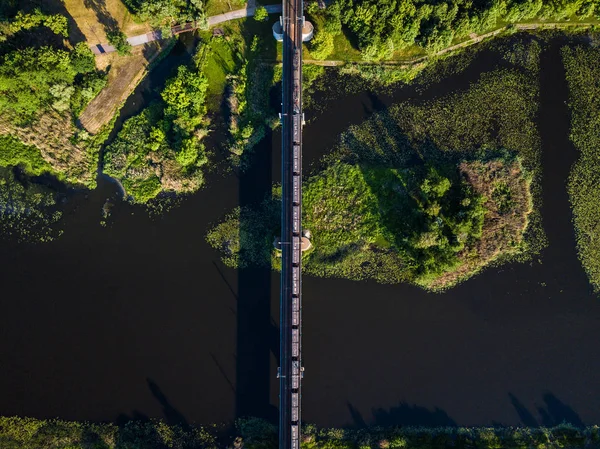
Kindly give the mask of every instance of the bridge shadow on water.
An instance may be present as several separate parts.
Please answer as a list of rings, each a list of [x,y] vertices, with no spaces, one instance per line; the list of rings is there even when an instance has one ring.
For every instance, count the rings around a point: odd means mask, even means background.
[[[238,269],[237,308],[237,348],[235,394],[235,416],[239,418],[252,416],[264,418],[274,422],[277,420],[277,408],[270,403],[270,382],[272,378],[271,361],[271,351],[278,357],[278,332],[271,317],[271,299],[272,295],[271,282],[272,273],[270,265],[252,266]],[[259,204],[272,190],[272,155],[271,146],[272,136],[270,132],[253,150],[253,160],[251,166],[239,174],[239,203],[242,208]],[[244,246],[249,243],[244,237],[244,224],[240,228],[240,252],[244,251]]]

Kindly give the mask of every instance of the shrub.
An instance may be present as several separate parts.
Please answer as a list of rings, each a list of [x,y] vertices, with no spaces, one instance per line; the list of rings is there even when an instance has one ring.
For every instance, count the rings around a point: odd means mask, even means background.
[[[132,46],[127,40],[127,36],[120,30],[116,30],[114,31],[110,31],[106,33],[109,43],[114,46],[119,55],[130,55]]]
[[[263,6],[258,6],[255,11],[254,18],[255,20],[260,22],[268,20],[268,13],[267,9]]]

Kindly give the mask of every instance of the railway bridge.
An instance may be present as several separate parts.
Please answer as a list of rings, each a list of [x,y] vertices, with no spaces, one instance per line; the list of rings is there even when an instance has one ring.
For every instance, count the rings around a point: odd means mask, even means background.
[[[278,375],[280,387],[279,408],[279,449],[300,449],[301,399],[301,384],[303,375],[301,338],[302,310],[301,283],[302,217],[302,128],[304,121],[302,109],[302,41],[312,38],[312,26],[304,20],[302,0],[283,0],[282,15],[279,22],[274,25],[273,32],[276,39],[282,41],[283,50],[282,105],[281,117],[282,127],[282,165],[281,169],[282,193],[281,238],[280,242],[282,267],[281,272],[280,297],[280,364]]]

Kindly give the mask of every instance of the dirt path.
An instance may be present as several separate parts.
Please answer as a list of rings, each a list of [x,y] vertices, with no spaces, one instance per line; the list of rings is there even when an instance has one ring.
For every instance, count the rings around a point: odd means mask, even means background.
[[[132,55],[124,58],[116,55],[107,55],[102,58],[113,58],[113,62],[105,61],[103,62],[111,65],[107,86],[94,98],[79,117],[80,124],[91,134],[96,134],[103,126],[109,122],[140,81],[146,76],[149,64],[153,61],[168,44],[168,41],[148,43],[145,47],[138,47],[133,50]]]

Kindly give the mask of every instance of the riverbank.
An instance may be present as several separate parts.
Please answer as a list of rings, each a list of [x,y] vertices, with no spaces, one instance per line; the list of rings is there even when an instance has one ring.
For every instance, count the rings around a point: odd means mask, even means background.
[[[217,449],[226,448],[277,449],[277,428],[266,421],[250,418],[238,420],[234,428],[227,426],[195,426],[187,424],[168,424],[161,420],[145,421],[131,421],[121,425],[11,417],[0,417],[0,439],[3,449],[13,449],[67,446],[72,449],[95,447],[110,449],[142,447],[146,449]],[[338,449],[379,449],[402,448],[439,449],[453,448],[510,449],[597,448],[600,444],[600,430],[599,426],[577,427],[567,423],[551,427],[440,427],[436,428],[416,427],[382,427],[361,429],[323,428],[305,424],[302,428],[302,447],[309,449],[325,449],[334,447]]]

